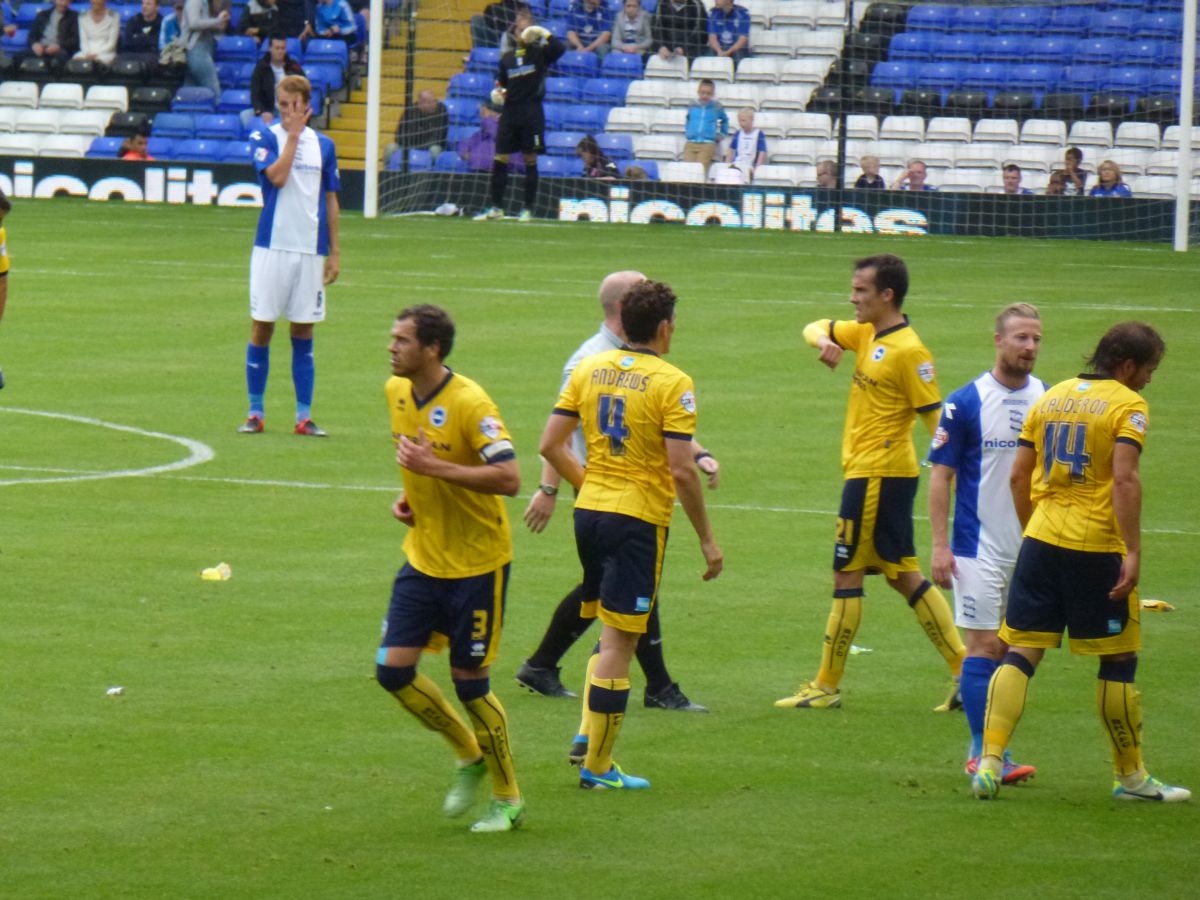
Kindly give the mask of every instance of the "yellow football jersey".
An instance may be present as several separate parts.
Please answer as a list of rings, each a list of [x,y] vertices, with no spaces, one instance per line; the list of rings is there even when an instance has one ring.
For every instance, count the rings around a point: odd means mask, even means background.
[[[424,574],[441,578],[466,578],[494,571],[512,560],[511,533],[504,500],[498,495],[487,494],[401,469],[406,498],[414,514],[414,524],[404,540],[404,551],[411,565]],[[452,372],[431,397],[419,402],[413,395],[412,382],[403,377],[390,377],[385,387],[391,419],[393,443],[403,436],[416,441],[421,427],[436,456],[461,465],[485,465],[515,458],[512,442],[494,403],[483,389],[471,379]]]
[[[0,225],[0,274],[5,274],[9,272],[10,268],[10,260],[7,251],[7,241],[6,228]]]
[[[559,398],[554,412],[579,417],[587,447],[585,479],[575,504],[578,508],[620,513],[660,526],[670,525],[676,490],[670,471],[664,439],[691,440],[696,428],[696,406],[692,378],[653,353],[622,348],[587,357],[576,367]]]
[[[876,333],[873,325],[847,321],[829,321],[828,336],[844,349],[855,353],[855,364],[843,438],[842,461],[845,478],[877,477],[915,477],[919,472],[912,433],[916,415],[940,407],[941,399],[935,376],[933,358],[909,324],[906,316],[903,324]]]
[[[1025,535],[1062,548],[1095,552],[1125,552],[1112,505],[1113,453],[1116,442],[1126,442],[1142,449],[1148,427],[1148,407],[1141,395],[1110,378],[1082,376],[1056,384],[1041,398],[1028,415],[1019,438],[1022,445],[1032,447],[1037,455],[1031,490],[1034,511],[1026,527]]]

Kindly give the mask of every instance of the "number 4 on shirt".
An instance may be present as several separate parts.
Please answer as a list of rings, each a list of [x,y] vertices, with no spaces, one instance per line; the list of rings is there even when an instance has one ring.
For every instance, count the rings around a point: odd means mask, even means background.
[[[599,426],[601,433],[608,437],[610,448],[610,456],[622,456],[626,453],[624,443],[630,433],[624,423],[625,405],[626,401],[624,396],[603,394],[599,398]]]

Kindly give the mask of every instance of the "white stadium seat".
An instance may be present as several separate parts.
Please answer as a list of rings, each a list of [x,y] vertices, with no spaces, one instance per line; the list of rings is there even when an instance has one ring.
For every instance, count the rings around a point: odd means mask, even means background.
[[[128,110],[128,90],[125,86],[105,85],[94,85],[88,88],[83,105],[84,109],[107,109],[116,112],[123,112]]]
[[[93,138],[87,136],[70,134],[46,135],[40,143],[38,155],[42,157],[83,158],[90,147]]]
[[[1072,146],[1106,148],[1111,147],[1113,143],[1113,132],[1112,125],[1106,121],[1077,121],[1070,127],[1067,138],[1067,144]]]
[[[1019,142],[1019,125],[1016,120],[1008,119],[999,119],[989,120],[985,119],[977,121],[973,138],[975,142],[981,142],[1015,144]]]
[[[80,109],[83,105],[84,93],[82,85],[75,83],[48,83],[42,89],[38,106],[44,108]]]
[[[647,59],[644,70],[644,78],[649,79],[667,79],[682,80],[687,78],[689,69],[687,57],[673,57],[668,60],[664,60],[655,53]]]
[[[11,156],[36,156],[44,135],[38,134],[22,133],[6,134],[0,133],[0,155]]]
[[[1027,120],[1021,130],[1021,144],[1050,144],[1061,148],[1066,145],[1067,133],[1067,126],[1062,120],[1039,119]]]
[[[51,109],[44,110],[38,109],[27,109],[19,111],[17,119],[17,131],[28,133],[45,133],[50,134],[57,133],[59,127],[60,115],[59,110]]]
[[[666,162],[659,165],[659,176],[661,181],[701,184],[705,182],[706,173],[703,164],[696,162]]]
[[[38,104],[39,92],[37,84],[32,82],[16,81],[4,81],[0,86],[0,106],[36,108]]]

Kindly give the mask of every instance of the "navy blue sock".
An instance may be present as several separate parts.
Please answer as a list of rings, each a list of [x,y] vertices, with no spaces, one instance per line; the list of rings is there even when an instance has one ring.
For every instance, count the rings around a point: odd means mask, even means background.
[[[964,710],[971,734],[971,758],[979,756],[982,751],[983,731],[989,682],[999,663],[991,658],[976,656],[968,656],[963,662],[960,680],[960,691]]]
[[[311,408],[315,378],[315,366],[313,356],[313,339],[303,339],[292,337],[291,341],[292,347],[292,375],[296,397],[296,422],[302,422],[309,418]]]
[[[246,364],[246,374],[249,399],[249,409],[250,415],[262,418],[264,414],[264,397],[269,371],[269,345],[260,347],[251,343],[247,345]]]

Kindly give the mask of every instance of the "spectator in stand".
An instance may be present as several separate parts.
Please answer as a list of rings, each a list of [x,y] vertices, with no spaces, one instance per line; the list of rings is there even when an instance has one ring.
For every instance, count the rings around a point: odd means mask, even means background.
[[[353,13],[347,0],[318,0],[315,10],[313,29],[317,37],[329,40],[340,40],[346,43],[349,49],[358,43],[358,35]]]
[[[575,154],[582,160],[584,167],[584,177],[602,180],[614,180],[620,176],[619,168],[601,151],[595,138],[591,135],[587,135],[578,142]]]
[[[429,150],[435,159],[447,145],[448,113],[443,103],[437,99],[432,90],[425,89],[419,92],[416,104],[406,109],[397,126],[394,142],[387,147],[384,158],[389,160],[396,150],[422,149]]]
[[[283,33],[285,37],[296,37],[304,39],[311,36],[313,32],[311,23],[312,11],[312,0],[277,0],[276,6],[278,11],[277,30]]]
[[[216,37],[226,30],[231,14],[225,9],[214,15],[209,0],[185,0],[180,26],[182,39],[186,48],[186,70],[185,84],[210,88],[216,96],[220,94],[220,86],[213,57]]]
[[[126,22],[121,47],[123,55],[134,56],[146,63],[157,61],[159,54],[159,41],[164,18],[160,13],[158,0],[141,0],[141,11]]]
[[[125,139],[119,148],[118,155],[121,160],[142,161],[151,161],[155,159],[148,153],[148,145],[149,127],[144,125],[135,134]]]
[[[480,104],[480,127],[478,131],[459,142],[456,149],[459,156],[468,163],[472,172],[490,172],[495,158],[495,145],[499,119],[499,108],[488,101]],[[510,157],[509,172],[523,171],[523,160],[518,154]]]
[[[626,167],[624,174],[624,179],[630,181],[649,181],[648,173],[641,165],[631,164]]]
[[[751,24],[749,12],[743,7],[735,5],[734,0],[715,0],[714,6],[707,17],[708,47],[706,55],[731,58],[736,64],[749,55],[749,39]]]
[[[499,47],[502,55],[516,51],[518,46],[518,36],[527,28],[537,23],[529,5],[521,4],[518,8],[512,24],[501,37]]]
[[[838,182],[836,164],[830,160],[822,160],[816,163],[816,187],[820,189],[835,189],[840,186]]]
[[[747,176],[752,176],[753,171],[767,161],[767,149],[765,137],[762,130],[754,128],[754,109],[747,107],[740,110],[737,115],[739,128],[735,131],[725,156],[725,161],[738,168],[740,172]]]
[[[266,125],[272,125],[277,117],[277,86],[286,75],[304,75],[302,64],[288,54],[287,38],[277,33],[270,36],[268,43],[268,51],[259,58],[252,73],[250,86],[251,108],[241,112],[243,127],[247,127],[252,117],[257,117]]]
[[[706,173],[714,158],[720,141],[728,131],[728,117],[721,104],[715,98],[715,83],[709,79],[703,79],[698,83],[697,98],[688,107],[685,130],[685,145],[682,159],[686,162],[699,162],[704,166]]]
[[[1049,196],[1063,196],[1065,192],[1067,180],[1066,173],[1062,170],[1056,170],[1050,175],[1045,194]]]
[[[90,8],[79,19],[80,48],[73,58],[90,60],[106,68],[111,65],[116,56],[121,31],[119,14],[108,8],[106,0],[90,0]]]
[[[1110,160],[1104,160],[1097,169],[1098,182],[1088,194],[1092,197],[1132,197],[1132,192],[1128,185],[1123,182],[1121,170],[1117,164]]]
[[[1030,195],[1034,192],[1027,188],[1021,187],[1021,170],[1016,164],[1008,163],[1002,167],[1003,193],[1010,195]]]
[[[34,56],[45,58],[55,69],[59,68],[79,50],[80,43],[79,32],[79,18],[76,12],[69,7],[69,0],[54,0],[53,6],[38,12],[30,29],[28,38],[30,51]]]
[[[161,66],[182,65],[186,63],[186,48],[183,42],[180,24],[182,19],[182,13],[184,0],[172,0],[172,9],[164,13],[161,27],[159,33],[159,62]]]
[[[275,0],[249,0],[239,20],[238,31],[243,35],[253,37],[261,41],[264,37],[274,34],[279,28],[279,11]]]
[[[503,36],[512,26],[518,11],[523,7],[528,11],[527,5],[516,0],[500,0],[500,2],[488,4],[483,13],[472,16],[470,22],[473,47],[495,48],[499,46]]]
[[[648,55],[653,44],[653,38],[651,28],[651,16],[642,9],[639,0],[625,0],[622,10],[616,16],[613,25],[613,49],[626,53],[637,54],[644,58]]]
[[[918,159],[911,159],[908,163],[906,170],[898,177],[891,187],[892,190],[904,190],[916,192],[937,191],[935,187],[926,183],[927,168],[924,162]]]
[[[574,0],[568,20],[567,42],[571,50],[593,52],[600,60],[611,50],[612,24],[611,16],[601,0]]]
[[[865,155],[860,158],[861,173],[854,185],[856,189],[886,189],[886,183],[880,174],[880,162],[877,156]]]
[[[652,24],[652,31],[659,56],[665,60],[685,56],[689,61],[703,53],[707,38],[707,13],[701,0],[660,0]]]
[[[1065,186],[1063,193],[1069,196],[1084,196],[1088,174],[1081,169],[1083,158],[1082,151],[1075,147],[1071,147],[1065,150],[1063,171],[1066,179]]]

